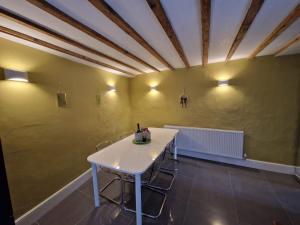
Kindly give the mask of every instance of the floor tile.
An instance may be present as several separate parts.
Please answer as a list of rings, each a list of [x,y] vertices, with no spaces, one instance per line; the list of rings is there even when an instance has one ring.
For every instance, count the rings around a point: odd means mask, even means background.
[[[189,194],[190,193],[193,179],[189,178],[180,174],[176,174],[175,172],[175,178],[172,183],[172,177],[170,174],[160,173],[159,174],[151,183],[151,185],[153,185],[157,187],[165,188],[169,188],[171,184],[172,184],[171,188],[172,189],[168,191],[168,196],[172,196],[173,198],[186,199]]]
[[[143,225],[182,225],[183,223],[184,215],[186,210],[187,202],[185,201],[181,201],[181,200],[170,197],[168,197],[164,207],[161,215],[159,218],[155,219],[144,217],[143,218]],[[131,224],[131,225],[135,225],[135,219],[134,219]]]
[[[229,174],[233,189],[237,195],[248,195],[250,198],[251,196],[256,197],[260,196],[262,197],[275,198],[275,196],[270,187],[270,183],[259,175],[255,175],[251,173],[249,176],[240,174],[232,173]]]
[[[226,225],[237,225],[238,221],[236,217],[224,211],[213,210],[206,207],[199,208],[199,203],[197,202],[190,201],[188,204],[184,218],[184,220],[183,225],[190,225],[194,224],[209,225],[219,224]],[[203,206],[204,204],[208,204],[210,203],[203,202]]]
[[[176,175],[176,176],[171,189],[168,193],[168,196],[171,196],[179,201],[186,201],[188,197],[190,194],[192,187],[193,179],[190,178],[182,175],[180,174]]]
[[[102,171],[98,173],[98,179],[99,187],[102,188],[109,182],[114,178],[116,177],[116,175],[106,172]],[[80,186],[78,190],[82,193],[91,198],[93,198],[93,185],[92,178],[90,178],[87,182]],[[116,185],[118,184],[112,184],[114,185],[110,186],[108,190],[114,195],[116,195],[120,194],[120,190],[119,186]]]
[[[268,172],[264,172],[264,173],[269,181],[271,186],[271,188],[274,192],[278,201],[289,217],[293,225],[295,225],[300,224],[300,184],[295,180],[293,176]]]
[[[175,168],[178,168],[177,174],[178,174],[191,178],[193,178],[196,174],[199,167],[198,166],[198,162],[189,158],[185,157],[179,157],[179,163],[173,163],[175,166]],[[172,163],[172,160],[171,161]]]
[[[239,221],[244,223],[255,224],[272,224],[273,221],[277,221],[280,224],[285,224],[289,225],[291,222],[287,214],[284,209],[283,209],[274,192],[271,188],[271,184],[265,179],[263,179],[259,174],[248,176],[239,176],[236,174],[231,174],[231,179],[235,196],[236,205],[238,214]]]
[[[197,162],[198,160],[198,166],[201,168],[205,168],[209,169],[218,170],[226,172],[232,167],[232,165],[218,162],[214,162],[209,160],[198,159]]]
[[[163,165],[170,169],[177,168],[176,176],[171,190],[167,192],[167,199],[161,215],[158,219],[143,218],[143,225],[192,225],[196,224],[207,225],[268,225],[275,221],[283,225],[300,225],[300,184],[296,182],[292,176],[252,169],[238,167],[225,164],[179,156],[179,163],[167,159]],[[118,206],[101,197],[101,208],[94,208],[92,179],[89,179],[86,183],[43,217],[35,225],[135,225],[135,214],[123,210]],[[143,211],[157,213],[162,200],[162,195],[143,188],[142,193]],[[131,206],[135,208],[134,183],[126,183],[125,199],[130,200]],[[104,193],[115,198],[120,198],[120,183],[114,182]],[[171,177],[160,173],[152,184],[160,186],[168,186]],[[98,174],[101,188],[116,176],[102,171]]]
[[[261,170],[254,169],[252,168],[248,168],[235,166],[231,166],[229,167],[228,168],[228,172],[233,175],[237,176],[248,177],[252,177],[264,180],[266,177],[262,174]]]
[[[153,190],[149,188],[146,187],[142,187],[142,194],[141,192],[142,200],[142,211],[149,214],[156,215],[158,214],[165,197],[165,193],[157,190]],[[133,184],[131,188],[130,187],[130,193],[126,187],[126,191],[125,198],[126,202],[125,206],[130,209],[135,210],[135,194],[134,188]]]
[[[114,204],[108,203],[110,202],[105,202],[105,203],[100,206],[102,207],[92,209],[88,215],[80,220],[76,225],[126,225],[130,224],[133,220],[134,218],[134,214],[125,212],[118,206]]]
[[[272,224],[273,221],[277,221],[280,224],[287,225],[291,225],[291,222],[289,218],[285,212],[281,207],[280,205],[274,202],[266,201],[260,201],[260,200],[256,198],[257,199],[251,198],[253,199],[245,198],[239,198],[237,201],[237,208],[239,221],[253,225],[260,224]]]
[[[55,207],[38,221],[39,225],[71,225],[75,224],[81,219],[87,215],[93,208],[94,207],[92,199],[88,198],[78,191],[76,191]]]
[[[201,201],[201,197],[204,196],[215,193],[219,193],[223,195],[228,195],[228,198],[232,196],[233,189],[232,191],[231,181],[228,172],[225,171],[213,170],[205,168],[202,168],[197,171],[197,173],[194,178],[192,188],[192,192],[195,196],[199,196],[200,197],[199,201]],[[197,201],[197,198],[193,199]]]

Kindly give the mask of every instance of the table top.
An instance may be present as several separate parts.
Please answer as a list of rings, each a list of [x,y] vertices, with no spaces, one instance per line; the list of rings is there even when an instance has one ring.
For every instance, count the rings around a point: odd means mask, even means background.
[[[95,164],[99,166],[115,170],[121,172],[134,175],[137,174],[141,174],[147,170],[157,158],[164,150],[166,146],[175,136],[179,131],[175,129],[159,128],[149,128],[151,135],[151,143],[143,145],[138,145],[131,143],[134,138],[134,134],[131,135],[113,144],[108,146],[97,152],[91,155],[87,158],[88,162]]]

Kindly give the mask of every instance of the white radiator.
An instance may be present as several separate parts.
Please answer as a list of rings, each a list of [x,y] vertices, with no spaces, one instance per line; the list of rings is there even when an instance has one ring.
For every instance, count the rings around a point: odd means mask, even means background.
[[[179,129],[179,133],[176,137],[176,145],[179,150],[181,149],[191,151],[228,157],[242,159],[243,157],[243,147],[244,133],[243,131],[223,130],[217,129],[201,128],[187,127],[179,126],[165,125],[166,128],[170,128]]]

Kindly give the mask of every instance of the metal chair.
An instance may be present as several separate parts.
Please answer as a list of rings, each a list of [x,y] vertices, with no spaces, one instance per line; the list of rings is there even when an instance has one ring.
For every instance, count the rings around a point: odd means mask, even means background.
[[[158,212],[156,215],[153,215],[146,213],[143,212],[142,215],[152,218],[157,218],[161,215],[163,207],[164,207],[167,196],[166,192],[170,190],[173,184],[175,177],[174,173],[172,173],[161,168],[161,164],[164,160],[167,149],[167,147],[164,152],[161,156],[159,156],[156,162],[154,162],[150,170],[151,171],[146,171],[149,173],[148,178],[144,179],[143,180],[142,184],[144,187],[149,189],[163,196],[164,197],[162,203]],[[170,183],[167,187],[163,187],[156,185],[153,184],[158,177],[161,173],[171,177],[171,179]],[[130,208],[126,207],[126,200],[124,203],[124,209],[131,212],[137,212],[132,208]],[[134,180],[135,179],[131,178],[126,180],[126,182],[134,183]]]
[[[153,187],[149,186],[149,182],[154,178],[152,178],[154,173],[155,167],[155,163],[150,167],[151,168],[147,170],[142,179],[142,188],[143,188],[159,195],[162,197],[162,201],[157,214],[152,214],[144,212],[142,212],[142,215],[147,217],[155,219],[159,217],[161,214],[167,198],[167,194],[164,192]],[[135,213],[136,211],[134,208],[134,207],[127,206],[128,201],[124,199],[123,200],[123,209],[127,211]],[[123,178],[124,183],[129,183],[134,184],[134,180],[130,175],[129,177]],[[124,193],[126,192],[126,189],[124,184],[124,187]],[[123,198],[124,196],[124,194],[123,193]]]
[[[115,171],[107,169],[103,169],[102,167],[102,171],[107,172],[105,173],[113,174],[115,177],[101,188],[100,190],[99,188],[99,195],[104,198],[113,203],[118,205],[122,205],[123,203],[123,196],[122,196],[124,192],[123,191],[122,177],[120,173],[116,173]],[[104,194],[105,190],[109,188],[114,182],[115,182],[118,181],[120,182],[120,190],[121,196],[120,201],[116,201],[115,199],[111,198],[108,196]],[[112,143],[112,141],[103,141],[105,142],[98,143],[96,146],[96,151],[98,151],[102,149],[104,147]]]
[[[175,177],[175,173],[171,173],[175,171],[173,171],[162,167],[162,163],[164,162],[167,149],[167,146],[164,152],[160,158],[158,159],[159,161],[158,165],[156,169],[154,172],[153,177],[152,175],[151,179],[147,185],[149,187],[163,191],[169,191],[171,188],[173,184]],[[172,178],[171,179],[169,185],[166,187],[159,186],[154,184],[155,182],[158,178],[160,174],[163,174],[168,176]]]
[[[161,214],[166,201],[167,195],[165,191],[170,190],[176,176],[167,169],[161,168],[161,163],[165,160],[167,147],[162,155],[158,157],[157,161],[153,163],[153,165],[143,174],[142,179],[142,187],[155,193],[162,196],[162,202],[160,206],[157,214],[150,214],[142,211],[142,215],[151,218],[158,218]],[[102,188],[100,189],[99,194],[106,199],[113,203],[121,206],[124,210],[135,213],[136,210],[127,206],[128,201],[125,199],[126,187],[126,183],[134,183],[134,179],[131,175],[120,174],[110,170],[106,169],[104,170],[107,172],[115,175],[115,177],[110,181]],[[121,196],[119,201],[117,201],[104,194],[104,191],[110,187],[113,183],[118,181],[120,182],[120,192]],[[153,184],[157,178],[160,173],[162,173],[171,177],[171,181],[168,187],[163,187]],[[99,150],[100,145],[97,145],[97,150]],[[109,144],[105,142],[104,145]]]
[[[172,153],[172,149],[174,149],[175,139],[172,139],[174,140],[170,142],[166,147],[166,149],[164,153],[163,159],[165,163],[170,161],[175,163],[175,165],[179,163],[181,162],[177,159],[175,159],[171,157],[169,157],[165,156],[169,153],[170,155],[174,154]],[[176,167],[172,169],[164,167],[161,167],[161,170],[166,171],[172,172],[176,172],[178,171],[178,167],[177,169]]]

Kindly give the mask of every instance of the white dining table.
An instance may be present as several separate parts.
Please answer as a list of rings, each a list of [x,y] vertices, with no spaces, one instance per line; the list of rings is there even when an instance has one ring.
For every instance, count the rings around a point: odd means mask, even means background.
[[[114,143],[91,155],[87,159],[90,164],[91,162],[93,183],[93,188],[95,207],[100,207],[99,184],[97,173],[98,169],[107,168],[114,171],[131,175],[135,177],[136,224],[138,225],[142,225],[142,215],[141,192],[141,176],[154,162],[164,151],[167,144],[173,140],[178,132],[176,129],[158,128],[149,128],[151,135],[151,141],[149,144],[137,145],[133,143],[134,135],[131,135],[115,143]],[[174,158],[177,159],[177,149],[175,143],[174,154]]]

